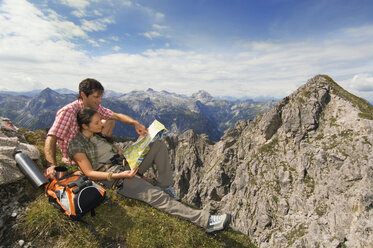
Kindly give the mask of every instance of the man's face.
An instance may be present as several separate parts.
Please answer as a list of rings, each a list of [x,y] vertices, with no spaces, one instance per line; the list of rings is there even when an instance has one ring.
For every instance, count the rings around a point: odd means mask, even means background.
[[[95,92],[91,94],[87,97],[84,93],[81,93],[81,98],[82,96],[84,106],[87,107],[91,108],[95,110],[97,110],[98,109],[100,104],[102,100],[103,92],[97,91],[95,91]]]

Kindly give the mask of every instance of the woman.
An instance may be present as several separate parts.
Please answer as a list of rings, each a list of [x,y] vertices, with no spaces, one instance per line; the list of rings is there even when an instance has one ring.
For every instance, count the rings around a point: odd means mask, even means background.
[[[230,214],[218,215],[211,215],[207,212],[202,210],[196,210],[186,206],[173,198],[161,188],[169,189],[172,184],[172,170],[169,161],[167,148],[163,142],[157,141],[152,144],[151,148],[138,168],[132,171],[125,167],[120,163],[114,163],[122,151],[95,133],[100,133],[102,129],[102,124],[99,114],[93,109],[86,108],[79,111],[77,115],[77,120],[80,130],[78,134],[70,143],[68,149],[69,155],[78,165],[83,172],[90,178],[94,180],[102,180],[103,185],[112,186],[114,178],[116,180],[121,179],[118,186],[118,193],[127,197],[143,201],[156,208],[170,214],[190,221],[201,227],[206,228],[206,232],[210,233],[222,230],[229,224],[230,218]],[[153,163],[156,165],[158,172],[157,187],[135,175],[138,171],[141,173],[145,172]],[[115,164],[108,168],[106,164]],[[99,144],[100,150],[96,149]]]

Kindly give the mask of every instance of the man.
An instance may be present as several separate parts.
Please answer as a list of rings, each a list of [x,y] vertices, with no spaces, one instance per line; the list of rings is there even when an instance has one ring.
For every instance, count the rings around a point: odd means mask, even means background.
[[[111,136],[115,125],[115,120],[117,120],[130,125],[133,125],[136,131],[140,136],[144,136],[147,132],[144,126],[137,121],[126,115],[122,114],[116,113],[100,105],[102,100],[104,89],[100,82],[94,79],[87,78],[80,83],[78,100],[71,103],[62,108],[58,111],[54,122],[48,133],[45,143],[45,154],[48,165],[52,166],[52,168],[48,170],[55,170],[53,166],[57,166],[56,155],[56,145],[57,143],[63,155],[63,162],[68,163],[72,163],[72,162],[68,155],[67,150],[68,145],[78,132],[78,127],[76,119],[76,115],[79,110],[88,107],[97,110],[103,120],[104,125],[103,126],[102,134],[109,137]]]
[[[103,125],[101,133],[107,137],[111,137],[115,124],[115,119],[126,124],[133,125],[140,137],[146,135],[148,131],[141,123],[126,115],[119,113],[115,113],[111,110],[101,106],[104,89],[100,82],[92,78],[88,78],[79,83],[79,95],[77,100],[65,106],[58,111],[54,122],[48,133],[45,143],[44,151],[48,166],[44,174],[48,179],[54,179],[55,175],[54,167],[57,166],[56,155],[56,143],[63,154],[62,160],[66,163],[74,163],[69,156],[68,151],[68,145],[77,134],[79,130],[77,120],[77,115],[78,111],[84,108],[91,108],[97,111],[103,121]],[[179,217],[184,218],[195,223],[200,226],[205,227],[208,233],[222,230],[227,227],[230,221],[230,214],[219,215],[211,215],[207,212],[200,210],[194,210],[178,202],[180,199],[176,194],[172,186],[172,172],[167,148],[164,142],[154,142],[139,168],[139,175],[143,174],[154,162],[161,173],[160,177],[163,184],[158,186],[167,194],[162,193],[150,185],[137,180],[137,184],[131,185],[125,189],[125,196],[144,201],[154,207]],[[99,143],[95,143],[98,150],[100,150]]]

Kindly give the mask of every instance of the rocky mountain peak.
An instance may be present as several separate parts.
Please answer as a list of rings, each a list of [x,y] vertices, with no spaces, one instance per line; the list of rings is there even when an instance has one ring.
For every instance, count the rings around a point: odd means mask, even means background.
[[[213,101],[214,99],[208,92],[201,90],[196,93],[192,94],[192,96],[191,97],[202,102],[203,103],[210,102],[208,101]]]
[[[46,88],[39,93],[39,96],[52,96],[52,97],[60,95],[60,94],[53,90],[48,87]]]
[[[219,142],[211,144],[198,135],[185,135],[169,141],[169,146],[172,150],[172,160],[175,165],[175,186],[184,201],[199,207],[204,206],[212,211],[223,212],[230,212],[233,216],[231,227],[248,235],[261,247],[359,247],[369,247],[373,242],[371,231],[371,221],[373,217],[373,120],[373,107],[362,99],[351,94],[343,89],[328,76],[319,75],[310,79],[296,91],[276,104],[270,111],[258,116],[252,121],[238,121],[235,127],[227,130]]]

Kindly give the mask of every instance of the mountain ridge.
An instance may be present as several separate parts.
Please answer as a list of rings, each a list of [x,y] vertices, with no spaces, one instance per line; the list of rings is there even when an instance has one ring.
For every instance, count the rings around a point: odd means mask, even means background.
[[[239,119],[253,119],[257,113],[262,113],[269,109],[274,103],[274,101],[265,102],[243,101],[234,101],[236,102],[215,99],[209,93],[201,91],[195,94],[193,98],[165,91],[160,92],[149,89],[145,91],[132,91],[125,94],[109,93],[103,98],[102,105],[111,109],[115,112],[127,114],[133,118],[138,120],[146,126],[150,125],[153,120],[157,119],[163,123],[169,130],[171,134],[180,134],[189,129],[194,129],[198,134],[206,133],[215,141],[219,140],[225,129],[233,126],[235,121]],[[21,95],[14,95],[0,94],[0,116],[4,116],[9,118],[13,121],[15,125],[33,130],[44,128],[49,128],[52,124],[57,110],[76,99],[76,94],[61,94],[47,87],[37,95],[32,97]],[[133,129],[122,123],[118,123],[115,128],[113,134],[117,136],[137,137],[137,133]],[[8,102],[17,103],[16,105],[10,104]]]
[[[185,202],[194,206],[208,209],[213,212],[230,212],[232,216],[231,228],[246,234],[261,247],[368,247],[373,244],[373,237],[371,233],[373,214],[373,123],[372,117],[373,107],[364,100],[347,92],[326,75],[316,75],[290,95],[281,100],[268,112],[256,116],[253,121],[238,121],[234,128],[227,129],[219,142],[213,143],[205,136],[189,131],[175,137],[165,137],[171,153],[171,160],[175,167],[175,188]]]
[[[163,137],[170,151],[170,158],[174,173],[175,190],[187,204],[215,213],[232,213],[231,228],[245,234],[261,248],[279,247],[330,247],[334,248],[347,247],[371,247],[373,243],[373,117],[373,107],[364,100],[349,93],[326,75],[316,75],[295,91],[275,104],[270,110],[258,115],[252,120],[238,120],[233,127],[226,130],[220,140],[214,143],[206,134],[198,134],[191,129],[179,135],[170,135]],[[138,101],[144,105],[155,105],[149,95]],[[196,111],[209,107],[196,100]]]

